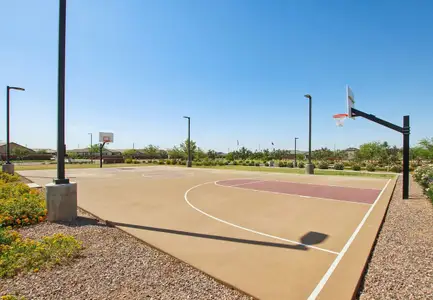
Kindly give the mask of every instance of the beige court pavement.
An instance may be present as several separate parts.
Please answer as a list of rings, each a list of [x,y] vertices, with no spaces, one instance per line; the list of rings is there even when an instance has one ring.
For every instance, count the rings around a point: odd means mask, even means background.
[[[102,219],[114,222],[117,226],[149,244],[186,262],[221,281],[260,299],[350,299],[355,291],[395,185],[395,179],[358,178],[339,176],[316,176],[202,169],[190,169],[170,167],[147,167],[143,168],[116,168],[67,170],[67,176],[78,183],[78,205]],[[371,189],[384,189],[374,205],[318,198],[312,198],[219,186],[214,182],[234,178],[245,178],[287,181],[291,182]],[[51,182],[56,170],[35,171],[19,171],[20,174],[41,185]]]

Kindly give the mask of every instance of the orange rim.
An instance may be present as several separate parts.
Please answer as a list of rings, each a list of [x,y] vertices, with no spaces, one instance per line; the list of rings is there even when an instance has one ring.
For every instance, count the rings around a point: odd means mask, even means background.
[[[345,113],[341,114],[337,114],[333,115],[333,118],[344,118],[348,116],[348,114],[343,114]]]

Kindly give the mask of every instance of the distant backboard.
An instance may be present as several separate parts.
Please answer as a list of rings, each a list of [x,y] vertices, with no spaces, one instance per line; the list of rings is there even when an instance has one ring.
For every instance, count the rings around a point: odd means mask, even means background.
[[[99,142],[102,143],[113,143],[114,141],[114,137],[113,133],[107,132],[100,132],[99,135]]]
[[[355,97],[351,88],[347,85],[346,91],[347,105],[347,114],[349,118],[353,118],[352,113],[352,108],[356,107],[355,106]]]

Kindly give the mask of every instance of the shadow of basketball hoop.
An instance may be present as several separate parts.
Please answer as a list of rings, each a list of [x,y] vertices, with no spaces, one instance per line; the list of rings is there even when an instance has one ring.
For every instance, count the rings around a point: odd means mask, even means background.
[[[303,236],[302,236],[300,240],[302,244],[309,245],[314,245],[322,243],[329,237],[327,234],[316,232],[311,231],[309,232]]]

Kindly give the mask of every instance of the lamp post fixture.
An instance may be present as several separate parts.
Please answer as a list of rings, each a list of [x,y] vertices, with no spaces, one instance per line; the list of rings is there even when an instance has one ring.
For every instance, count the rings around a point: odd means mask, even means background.
[[[189,116],[185,116],[182,118],[188,119],[188,156],[187,167],[192,167],[191,150],[190,132],[190,118]]]
[[[297,137],[294,138],[295,143],[294,152],[295,157],[294,160],[294,167],[297,167],[297,155],[296,157],[297,153],[297,139],[300,139]]]
[[[91,162],[93,165],[93,146],[92,133],[88,133],[90,136],[90,144],[89,151],[91,158]]]
[[[308,164],[306,164],[306,174],[314,174],[314,167],[311,161],[311,147],[312,129],[312,99],[311,95],[307,94],[303,96],[308,99],[309,99],[309,147]]]
[[[6,92],[6,135],[7,139],[6,152],[7,156],[6,157],[6,166],[3,167],[3,171],[6,172],[13,174],[14,173],[14,169],[10,161],[10,90],[26,91],[25,90],[25,89],[20,87],[8,86],[7,85]]]

